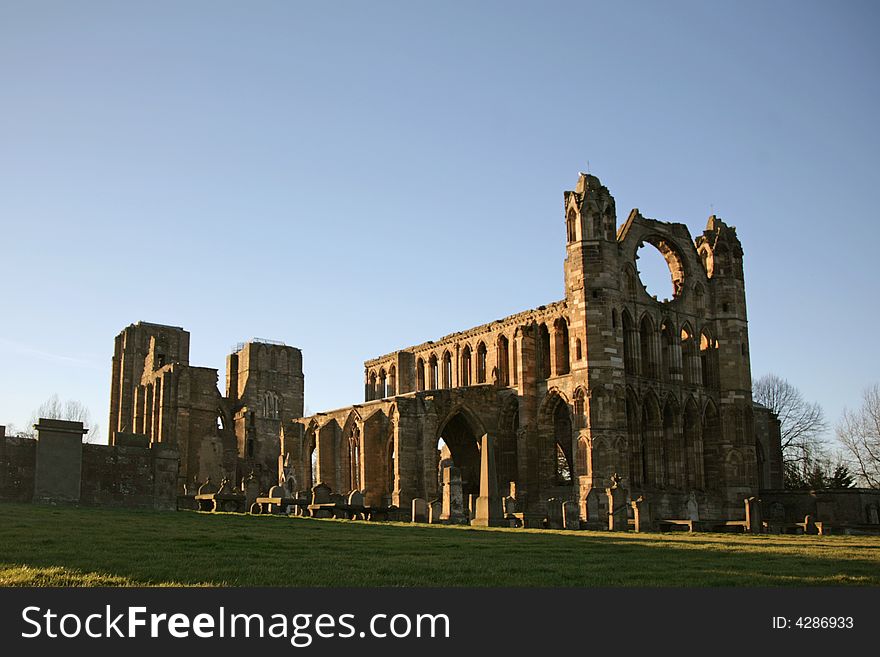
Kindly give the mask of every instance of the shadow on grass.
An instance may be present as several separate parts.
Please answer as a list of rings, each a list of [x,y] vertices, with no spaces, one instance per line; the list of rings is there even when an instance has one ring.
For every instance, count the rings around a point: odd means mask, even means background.
[[[880,540],[872,537],[788,537],[499,530],[315,520],[284,517],[63,508],[0,504],[0,585],[101,586],[152,585],[343,586],[739,586],[880,585]]]

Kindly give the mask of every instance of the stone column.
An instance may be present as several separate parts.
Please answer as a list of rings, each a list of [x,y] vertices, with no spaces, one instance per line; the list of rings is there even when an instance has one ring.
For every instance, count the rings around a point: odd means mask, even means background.
[[[445,466],[443,472],[442,507],[441,509],[440,520],[451,524],[461,524],[464,520],[464,508],[462,487],[460,470],[454,466]]]
[[[500,498],[498,494],[494,450],[494,436],[487,433],[482,436],[481,443],[481,461],[480,494],[476,501],[474,516],[471,520],[471,526],[500,526],[504,524]]]

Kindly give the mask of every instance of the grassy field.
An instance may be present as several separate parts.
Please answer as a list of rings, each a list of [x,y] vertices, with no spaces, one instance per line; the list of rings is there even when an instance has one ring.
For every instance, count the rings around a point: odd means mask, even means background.
[[[0,503],[0,585],[89,586],[193,585],[270,586],[673,586],[880,585],[880,537],[752,536],[712,534],[652,534],[492,529],[302,519],[284,517],[62,508]]]

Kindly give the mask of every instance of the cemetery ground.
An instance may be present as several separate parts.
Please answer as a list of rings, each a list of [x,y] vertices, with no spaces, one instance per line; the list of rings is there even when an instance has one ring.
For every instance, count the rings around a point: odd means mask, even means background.
[[[176,585],[215,586],[795,586],[880,585],[880,536],[816,536],[606,532],[498,529],[228,514],[205,514],[0,504],[0,586],[141,586]]]

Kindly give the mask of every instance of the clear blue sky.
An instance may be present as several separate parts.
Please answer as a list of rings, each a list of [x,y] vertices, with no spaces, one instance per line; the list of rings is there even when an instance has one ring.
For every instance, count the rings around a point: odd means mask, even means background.
[[[608,3],[424,2],[57,2],[4,0],[0,5],[0,300],[0,422],[24,425],[34,408],[54,392],[89,405],[105,439],[113,338],[125,325],[141,320],[184,326],[192,333],[191,363],[221,369],[230,346],[253,336],[281,340],[304,349],[307,405],[313,412],[362,400],[363,359],[563,298],[564,226],[561,195],[589,165],[616,197],[620,223],[633,206],[649,217],[684,222],[697,234],[712,209],[737,228],[745,249],[753,375],[774,371],[795,383],[836,422],[844,405],[856,405],[862,388],[880,379],[877,284],[878,99],[880,90],[877,4],[869,2]]]

